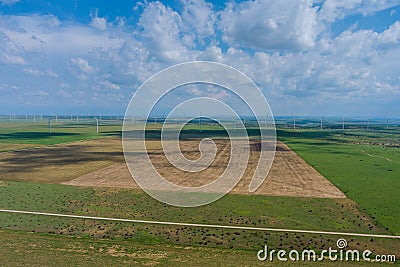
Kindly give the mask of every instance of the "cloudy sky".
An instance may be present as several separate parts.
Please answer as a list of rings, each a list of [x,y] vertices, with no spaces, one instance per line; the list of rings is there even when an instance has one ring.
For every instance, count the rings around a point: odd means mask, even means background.
[[[400,117],[400,0],[304,0],[224,1],[182,0],[137,2],[124,0],[114,1],[95,1],[0,0],[0,113],[24,113],[122,114],[132,95],[139,85],[157,71],[177,63],[195,60],[207,60],[220,62],[233,66],[253,79],[266,96],[275,115],[314,115],[377,116]],[[228,99],[229,95],[211,90],[205,93]]]

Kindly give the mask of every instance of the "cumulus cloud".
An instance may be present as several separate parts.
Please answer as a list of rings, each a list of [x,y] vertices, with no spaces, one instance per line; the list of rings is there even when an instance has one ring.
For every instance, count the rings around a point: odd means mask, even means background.
[[[103,83],[104,86],[109,89],[115,90],[119,90],[120,88],[121,87],[116,84],[109,82],[111,81],[105,80]]]
[[[330,22],[340,19],[344,18],[346,16],[356,14],[361,14],[366,15],[389,8],[400,4],[397,0],[326,0],[322,5],[319,13],[319,17],[323,20]]]
[[[89,65],[88,61],[82,58],[73,58],[70,60],[71,64],[72,65],[78,67],[79,71],[83,71],[85,73],[93,73],[95,70],[95,68]]]
[[[179,14],[170,8],[165,6],[160,2],[151,2],[144,10],[139,22],[142,29],[140,35],[153,56],[155,56],[157,60],[164,62],[178,62],[189,59],[187,48],[182,44],[181,39],[182,35],[180,30],[182,27],[182,20]]]
[[[96,9],[91,15],[91,19],[92,17],[90,24],[91,26],[99,30],[104,31],[107,29],[107,20],[104,18],[98,17],[98,9]]]
[[[221,14],[221,28],[223,29],[224,39],[232,45],[239,47],[245,47],[271,51],[284,50],[303,50],[314,46],[315,40],[320,30],[317,23],[316,15],[317,9],[312,7],[312,2],[307,0],[295,1],[288,0],[282,1],[277,1],[270,0],[266,1],[250,1],[244,2],[238,5],[230,4]]]
[[[318,104],[314,109],[318,111],[329,103],[335,102],[342,103],[353,97],[399,96],[400,63],[400,21],[395,22],[379,33],[372,29],[348,28],[334,37],[330,32],[329,24],[354,12],[365,14],[379,10],[379,0],[369,3],[359,0],[324,2],[318,8],[309,0],[296,1],[286,0],[245,1],[240,4],[229,4],[219,12],[209,3],[203,0],[183,0],[181,8],[176,10],[160,2],[145,2],[140,6],[139,19],[133,24],[129,17],[101,18],[97,10],[87,15],[91,23],[81,24],[75,21],[61,20],[53,15],[0,15],[0,89],[24,92],[45,90],[48,94],[40,97],[61,97],[68,103],[83,105],[88,101],[97,107],[99,102],[120,108],[126,104],[134,91],[148,77],[165,67],[190,60],[210,60],[232,65],[253,79],[273,102],[278,113],[284,111],[284,107],[300,107],[307,111],[307,101],[313,101]],[[200,95],[202,90],[192,88],[188,94]],[[217,97],[228,97],[222,93],[207,91]],[[0,97],[15,97],[16,93]]]
[[[217,18],[216,14],[213,10],[212,4],[207,2],[203,0],[185,0],[181,2],[183,2],[182,21],[183,31],[186,35],[190,37],[188,44],[192,46],[192,47],[199,43],[203,45],[205,44],[205,39],[210,37],[215,34],[215,25]]]

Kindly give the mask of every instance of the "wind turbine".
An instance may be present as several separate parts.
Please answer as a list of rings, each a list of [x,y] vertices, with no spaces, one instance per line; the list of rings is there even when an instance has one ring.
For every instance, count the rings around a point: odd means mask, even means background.
[[[96,133],[99,133],[99,121],[97,117],[94,117],[94,118],[96,121]]]
[[[296,130],[296,119],[294,115],[293,118],[293,130]]]
[[[323,123],[324,115],[322,115],[320,122],[320,129],[323,130]]]

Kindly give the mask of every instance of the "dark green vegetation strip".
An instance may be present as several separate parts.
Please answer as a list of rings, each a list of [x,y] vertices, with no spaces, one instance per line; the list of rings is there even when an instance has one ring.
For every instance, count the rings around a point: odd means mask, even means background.
[[[400,133],[390,131],[358,132],[344,131],[333,131],[281,130],[277,132],[279,137],[304,159],[332,182],[363,208],[382,226],[395,235],[400,235],[400,150],[399,143]]]

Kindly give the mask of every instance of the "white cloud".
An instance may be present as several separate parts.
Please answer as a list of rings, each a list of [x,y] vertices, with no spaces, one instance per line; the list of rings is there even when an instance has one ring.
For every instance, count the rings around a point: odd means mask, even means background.
[[[107,29],[107,20],[104,18],[98,17],[98,9],[96,9],[91,15],[92,21],[91,19],[90,25],[95,28],[99,30],[104,31]]]
[[[0,3],[3,5],[12,5],[20,1],[21,0],[0,0]]]
[[[46,74],[50,77],[54,78],[58,78],[59,76],[59,75],[51,70],[47,70]]]
[[[35,69],[30,68],[27,68],[23,69],[23,72],[30,75],[37,76],[43,75],[44,74],[40,71]]]
[[[101,48],[106,49],[119,46],[123,41],[116,38],[106,31],[102,32],[98,32],[93,28],[71,23],[62,23],[57,18],[52,15],[46,15],[42,16],[36,15],[30,16],[0,16],[0,31],[5,35],[7,39],[16,49],[38,52],[44,54],[57,54],[57,57],[70,53],[83,55],[94,49]]]
[[[207,2],[203,0],[183,0],[182,22],[183,30],[186,34],[190,36],[190,42],[188,42],[189,45],[194,46],[198,43],[202,44],[206,43],[204,39],[213,36],[215,32],[216,15],[212,8],[212,4]]]
[[[219,62],[223,62],[224,60],[224,56],[222,51],[221,48],[213,44],[209,46],[203,51],[198,56],[199,59],[213,61]]]
[[[4,57],[0,59],[0,61],[3,61],[4,63],[8,63],[20,65],[25,65],[26,63],[26,62],[22,57],[13,55],[4,54]]]
[[[78,67],[80,71],[82,71],[86,73],[93,73],[95,70],[96,69],[91,66],[90,66],[88,61],[84,59],[79,57],[80,58],[73,58],[69,61],[73,64],[71,65]]]
[[[135,89],[146,79],[161,69],[176,63],[192,60],[212,60],[232,65],[252,78],[273,101],[278,113],[288,108],[300,107],[311,112],[316,109],[318,113],[328,103],[343,103],[355,96],[359,98],[389,95],[399,95],[400,63],[400,22],[395,22],[382,33],[378,33],[371,29],[360,30],[353,28],[345,30],[337,36],[331,36],[328,24],[348,13],[374,9],[375,1],[368,8],[366,2],[351,1],[346,3],[338,1],[333,5],[327,0],[319,12],[313,8],[310,1],[271,1],[250,1],[237,5],[229,5],[219,13],[212,9],[212,5],[202,0],[184,0],[180,13],[159,2],[144,3],[137,24],[132,26],[130,18],[122,18],[108,21],[98,17],[98,13],[92,13],[90,26],[70,21],[61,21],[53,15],[0,16],[0,88],[12,88],[5,85],[16,85],[21,92],[45,90],[49,99],[57,94],[81,105],[88,101],[98,108],[98,103],[107,103],[117,109],[124,106]],[[228,97],[218,92],[207,92],[217,97]],[[187,93],[197,95],[202,94],[197,88]],[[314,101],[319,108],[307,105],[307,101]]]
[[[150,51],[151,55],[155,55],[156,59],[162,62],[178,62],[189,59],[187,48],[182,44],[180,28],[182,27],[182,21],[179,14],[168,7],[159,2],[152,2],[145,8],[138,24],[144,29],[139,33],[146,45],[146,46]]]
[[[329,22],[332,22],[345,16],[346,11],[355,9],[355,7],[361,4],[362,0],[326,0],[322,5],[320,13],[319,12],[320,17]]]
[[[393,24],[386,30],[381,34],[381,43],[386,44],[392,44],[398,46],[400,42],[400,21],[397,21]]]
[[[230,4],[221,14],[221,26],[223,30],[225,40],[230,44],[236,46],[266,50],[301,50],[310,48],[314,46],[315,40],[320,30],[317,23],[316,16],[317,10],[312,7],[312,2],[306,0],[296,1],[286,0],[280,1],[268,0],[266,1],[249,1],[236,5]]]
[[[121,89],[119,88],[121,87],[116,84],[109,82],[111,81],[105,80],[103,83],[103,85],[108,89],[117,90]]]
[[[348,15],[359,14],[367,15],[379,11],[398,5],[400,4],[397,0],[326,0],[321,7],[319,14],[320,19],[324,20],[328,22],[332,22],[336,20],[341,19]]]

